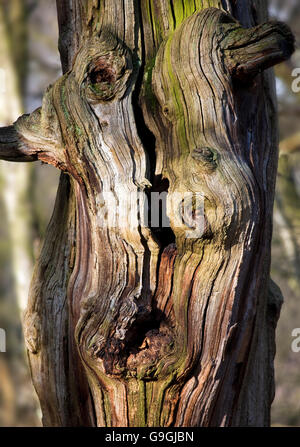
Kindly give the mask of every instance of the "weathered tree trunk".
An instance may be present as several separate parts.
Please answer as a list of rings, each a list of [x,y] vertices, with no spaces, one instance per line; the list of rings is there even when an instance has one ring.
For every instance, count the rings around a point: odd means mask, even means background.
[[[274,332],[280,305],[279,293],[273,285],[269,294],[271,221],[277,160],[276,119],[272,74],[261,71],[288,57],[293,52],[293,37],[285,25],[277,23],[255,26],[267,18],[265,2],[213,1],[104,1],[58,0],[61,57],[65,75],[46,91],[42,108],[18,120],[13,127],[2,130],[0,149],[4,159],[41,160],[54,165],[63,171],[54,212],[41,256],[35,270],[25,324],[26,339],[34,383],[40,398],[45,425],[151,426],[209,426],[268,425],[273,389]],[[171,229],[153,228],[140,222],[148,212],[147,194],[165,191]],[[204,202],[203,232],[195,231],[194,224],[202,209],[195,198],[199,194]],[[182,196],[193,192],[186,204],[183,215]]]

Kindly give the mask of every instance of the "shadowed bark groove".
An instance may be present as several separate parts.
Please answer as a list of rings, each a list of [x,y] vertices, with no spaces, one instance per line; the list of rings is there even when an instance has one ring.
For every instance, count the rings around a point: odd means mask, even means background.
[[[3,129],[0,136],[0,157],[9,160],[11,149],[24,160],[40,159],[56,166],[70,176],[62,176],[56,206],[42,253],[35,271],[25,323],[25,332],[34,382],[41,401],[45,425],[152,426],[191,426],[268,425],[273,389],[274,334],[280,301],[273,287],[268,306],[271,221],[277,158],[276,133],[272,128],[276,113],[270,73],[262,75],[261,70],[289,57],[293,50],[293,38],[286,26],[276,23],[245,29],[227,12],[233,13],[245,25],[256,25],[257,15],[240,16],[237,2],[203,1],[167,1],[83,2],[79,0],[59,0],[60,48],[65,74],[46,91],[42,107],[31,115],[20,118],[13,128]],[[147,193],[167,190],[167,215],[172,225],[167,237],[174,242],[166,246],[163,239],[166,234],[141,223],[140,217],[148,214]],[[195,215],[202,215],[197,203],[191,198],[182,216],[182,197],[184,193],[200,194],[204,202],[203,232],[192,232]],[[155,139],[155,157],[151,147],[138,123],[144,129],[146,125]],[[9,148],[15,137],[19,144]],[[261,20],[265,10],[263,6],[259,12]]]

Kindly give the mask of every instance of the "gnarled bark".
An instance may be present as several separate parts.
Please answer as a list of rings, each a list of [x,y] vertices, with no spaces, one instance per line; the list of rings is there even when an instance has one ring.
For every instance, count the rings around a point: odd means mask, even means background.
[[[271,225],[277,150],[274,130],[275,108],[270,75],[260,75],[262,70],[288,57],[293,50],[293,38],[286,26],[277,23],[253,27],[258,17],[246,9],[241,15],[239,2],[194,2],[146,1],[86,2],[58,1],[61,40],[60,47],[65,74],[47,90],[41,109],[15,123],[21,156],[40,159],[56,166],[69,175],[70,182],[63,175],[53,217],[43,251],[35,272],[25,324],[26,336],[34,382],[41,401],[45,425],[152,426],[267,425],[273,393],[274,330],[279,306],[278,291],[273,288],[268,302]],[[148,214],[147,194],[156,191],[167,191],[167,206],[171,229],[155,229],[141,223],[141,216]],[[200,194],[204,203],[203,229],[200,233],[191,231],[202,210],[191,197],[182,216],[182,197],[184,193]],[[8,137],[4,136],[0,149],[7,160]],[[228,12],[232,14],[250,29],[244,29]]]

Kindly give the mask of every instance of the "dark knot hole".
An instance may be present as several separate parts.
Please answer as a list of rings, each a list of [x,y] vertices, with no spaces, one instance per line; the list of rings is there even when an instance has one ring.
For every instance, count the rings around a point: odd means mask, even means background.
[[[94,66],[89,75],[91,83],[96,84],[105,82],[110,84],[115,82],[116,80],[116,72],[113,67],[112,67],[106,63],[108,62],[102,59],[98,59]]]

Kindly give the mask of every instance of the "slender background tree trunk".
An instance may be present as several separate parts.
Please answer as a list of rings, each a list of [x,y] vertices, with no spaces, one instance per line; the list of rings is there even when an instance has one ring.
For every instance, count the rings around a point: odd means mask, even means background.
[[[1,216],[2,237],[6,244],[5,255],[10,254],[10,260],[6,259],[5,266],[2,270],[2,280],[6,278],[6,290],[1,291],[1,317],[0,326],[7,328],[7,354],[1,358],[0,363],[1,376],[0,395],[0,426],[11,426],[17,424],[31,425],[38,423],[37,408],[37,400],[30,396],[34,394],[24,350],[24,344],[21,326],[21,315],[26,307],[31,276],[33,267],[32,206],[29,192],[33,169],[33,165],[12,163],[7,170],[7,164],[1,160],[0,168]],[[20,114],[24,113],[22,97],[24,92],[24,83],[26,78],[27,46],[26,8],[23,0],[14,0],[0,3],[0,58],[1,80],[0,105],[0,126],[6,126],[17,119]]]
[[[54,212],[40,258],[35,270],[25,322],[25,333],[34,383],[39,396],[46,425],[150,426],[255,426],[268,425],[273,389],[274,332],[280,308],[280,292],[269,279],[272,212],[277,161],[276,110],[272,73],[262,71],[288,57],[293,52],[293,38],[287,27],[279,23],[257,25],[267,19],[266,2],[238,1],[103,1],[57,0],[63,75],[45,94],[42,108],[27,117],[21,117],[12,128],[4,130],[0,146],[2,158],[29,161],[38,159],[54,165],[63,171]],[[151,228],[139,220],[149,212],[146,197],[155,192],[165,192],[170,228]],[[204,203],[203,232],[190,234],[196,217],[202,211],[192,197],[186,205],[186,214],[182,215],[182,194],[200,194]],[[117,227],[108,217],[113,211]]]

